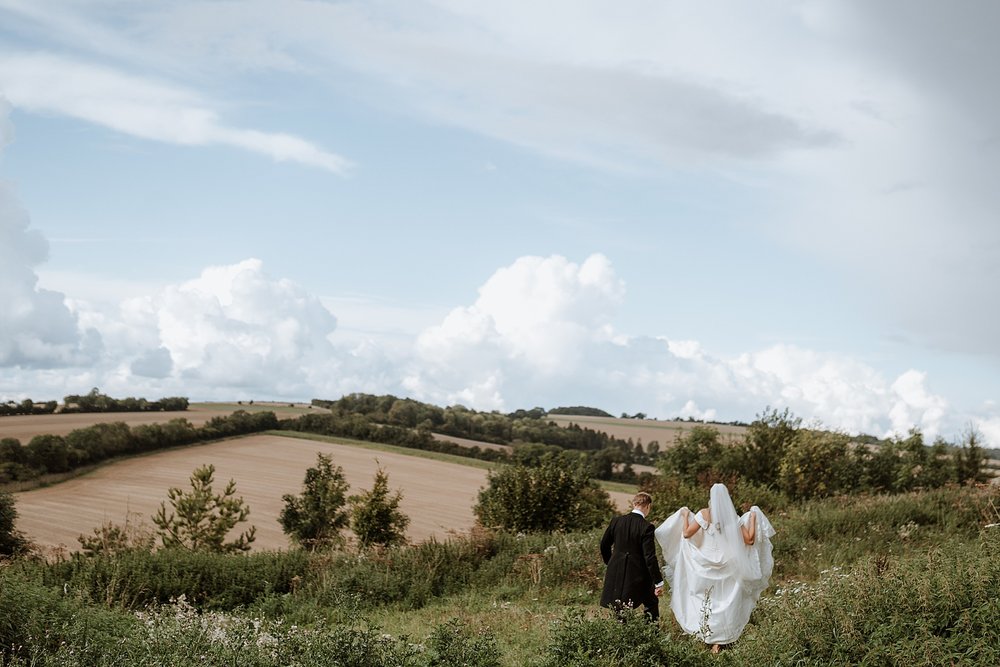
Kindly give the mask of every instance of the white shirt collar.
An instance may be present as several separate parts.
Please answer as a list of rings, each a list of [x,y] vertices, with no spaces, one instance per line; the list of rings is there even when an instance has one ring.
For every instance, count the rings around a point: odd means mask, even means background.
[[[632,509],[632,513],[634,513],[638,514],[644,518],[646,517],[646,514],[641,511],[640,509],[636,508]]]

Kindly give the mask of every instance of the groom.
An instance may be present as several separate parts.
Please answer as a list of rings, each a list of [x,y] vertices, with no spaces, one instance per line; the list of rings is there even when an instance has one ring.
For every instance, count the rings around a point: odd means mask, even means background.
[[[644,606],[646,614],[652,622],[659,617],[658,598],[663,592],[663,583],[654,545],[654,526],[646,520],[652,504],[652,498],[648,493],[640,492],[632,500],[633,510],[628,514],[613,518],[603,535],[600,546],[602,557],[607,567],[600,606],[617,608]]]

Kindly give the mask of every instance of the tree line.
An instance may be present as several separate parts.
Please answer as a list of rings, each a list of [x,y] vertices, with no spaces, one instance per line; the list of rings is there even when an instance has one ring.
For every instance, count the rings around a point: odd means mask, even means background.
[[[61,413],[125,412],[170,411],[186,411],[190,405],[187,397],[166,397],[151,401],[145,398],[128,397],[119,399],[103,394],[96,387],[86,394],[80,395],[68,395],[63,398]],[[40,402],[27,397],[19,402],[11,401],[0,403],[0,416],[54,414],[59,407],[59,403],[53,400]]]
[[[801,427],[801,421],[787,410],[780,412],[769,408],[750,424],[742,442],[735,445],[724,444],[717,429],[705,426],[696,426],[662,454],[658,464],[661,476],[642,479],[649,490],[673,496],[685,489],[704,488],[719,480],[735,487],[744,487],[749,495],[769,496],[779,505],[790,501],[852,493],[900,493],[922,489],[934,489],[950,484],[982,483],[988,480],[985,451],[979,433],[970,427],[957,443],[951,444],[939,437],[928,447],[919,431],[913,430],[905,437],[872,442],[868,438],[856,439],[846,434]],[[774,497],[785,496],[780,502]]]
[[[146,424],[131,426],[123,422],[103,423],[71,431],[67,436],[46,434],[34,436],[25,446],[16,438],[0,438],[0,483],[35,479],[43,474],[68,472],[83,466],[92,465],[112,458],[257,432],[277,428],[279,423],[273,412],[250,413],[236,410],[232,415],[214,417],[202,426],[196,427],[184,418],[176,418],[164,423]]]

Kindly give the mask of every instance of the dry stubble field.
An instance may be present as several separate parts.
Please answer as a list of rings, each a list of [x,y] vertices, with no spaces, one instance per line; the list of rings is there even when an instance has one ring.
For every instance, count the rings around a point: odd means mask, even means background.
[[[412,520],[406,535],[412,543],[432,538],[444,539],[452,532],[467,532],[474,524],[473,508],[479,491],[486,483],[486,471],[482,468],[353,446],[272,435],[257,435],[123,460],[53,486],[15,494],[19,528],[40,546],[79,549],[78,534],[87,534],[107,520],[123,525],[127,512],[139,513],[151,528],[150,517],[166,498],[169,486],[188,488],[188,477],[197,466],[210,463],[216,466],[216,486],[220,491],[231,477],[236,480],[237,490],[251,508],[249,522],[258,528],[254,550],[284,549],[290,546],[277,521],[285,493],[299,493],[306,468],[315,464],[317,451],[331,455],[335,464],[342,466],[353,494],[370,488],[379,463],[388,473],[390,488],[402,490],[401,510]],[[612,498],[624,510],[630,495],[612,491]]]
[[[282,418],[314,411],[323,412],[327,410],[302,404],[291,406],[287,403],[259,402],[252,405],[244,405],[233,403],[193,403],[187,411],[123,412],[97,413],[67,413],[40,415],[25,415],[5,416],[0,419],[0,438],[14,437],[26,445],[35,435],[47,434],[64,436],[74,430],[91,426],[98,423],[124,422],[130,426],[157,423],[165,423],[173,419],[184,418],[195,426],[202,426],[214,417],[227,416],[238,410],[244,410],[249,412],[272,411]]]
[[[678,438],[697,426],[707,426],[718,430],[724,442],[741,440],[747,427],[720,424],[680,421],[668,421],[613,418],[593,416],[550,415],[546,418],[563,427],[575,423],[581,427],[603,432],[620,439],[632,439],[634,443],[640,440],[646,445],[653,441],[658,441],[661,449],[672,446]]]

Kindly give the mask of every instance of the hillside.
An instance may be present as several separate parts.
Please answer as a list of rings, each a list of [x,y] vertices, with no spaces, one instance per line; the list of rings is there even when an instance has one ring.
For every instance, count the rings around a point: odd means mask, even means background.
[[[662,448],[671,446],[677,439],[698,425],[717,429],[723,437],[724,441],[736,441],[742,438],[746,431],[746,427],[711,423],[644,419],[628,419],[609,417],[555,414],[549,413],[546,418],[561,426],[576,424],[582,427],[605,433],[615,438],[626,440],[630,439],[637,444],[640,439],[645,446],[656,440]]]
[[[474,524],[472,508],[486,480],[487,465],[476,460],[436,455],[430,459],[421,451],[331,438],[316,440],[265,434],[172,450],[132,458],[105,465],[89,473],[55,485],[16,494],[19,528],[42,547],[79,549],[77,537],[108,521],[123,524],[127,512],[137,513],[151,526],[149,518],[167,497],[167,489],[174,486],[187,488],[191,471],[204,464],[216,465],[216,484],[221,488],[231,477],[252,511],[248,522],[258,527],[254,550],[286,549],[289,544],[277,521],[283,493],[299,493],[305,470],[315,464],[317,451],[331,455],[335,464],[342,466],[353,494],[370,487],[378,464],[389,473],[390,486],[403,492],[402,511],[412,519],[406,535],[412,543],[468,531]],[[612,496],[623,510],[631,495],[612,491]]]

